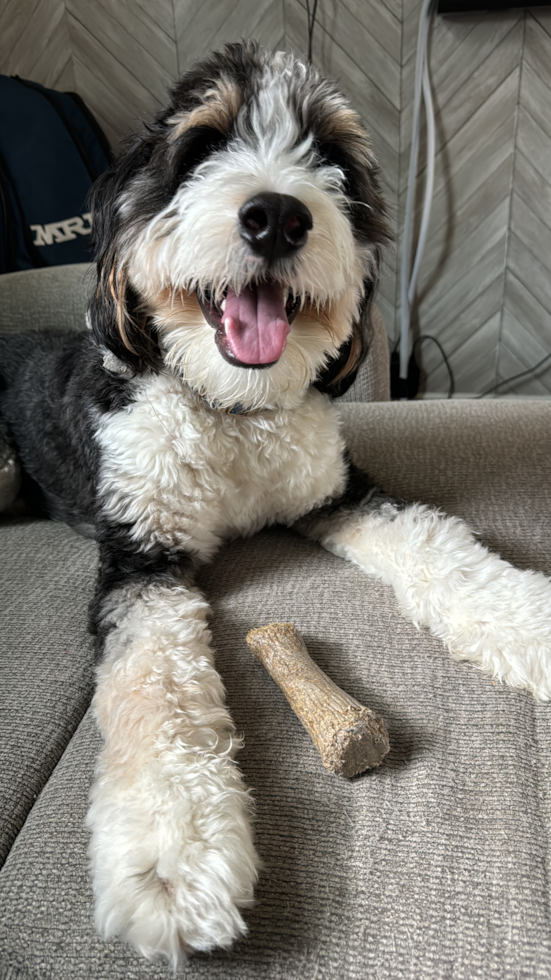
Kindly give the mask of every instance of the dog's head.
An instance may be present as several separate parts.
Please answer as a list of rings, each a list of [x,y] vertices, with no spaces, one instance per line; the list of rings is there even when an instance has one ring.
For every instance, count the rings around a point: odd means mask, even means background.
[[[377,277],[381,248],[390,240],[374,160],[362,121],[336,89],[314,69],[283,53],[267,54],[250,41],[228,46],[184,75],[173,91],[169,107],[129,145],[94,189],[93,208],[99,279],[90,311],[91,326],[99,343],[137,371],[156,370],[164,363],[211,402],[229,411],[237,403],[256,409],[294,404],[311,383],[338,394],[349,385],[366,351],[361,323]]]

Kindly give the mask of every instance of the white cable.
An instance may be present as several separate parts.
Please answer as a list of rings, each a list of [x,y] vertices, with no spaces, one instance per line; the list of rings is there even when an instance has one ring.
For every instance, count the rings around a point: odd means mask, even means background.
[[[401,307],[400,358],[400,378],[407,378],[411,342],[410,337],[410,312],[415,290],[415,285],[428,230],[434,178],[435,129],[433,108],[428,70],[427,46],[433,0],[423,0],[420,14],[415,73],[411,148],[403,234],[400,288]],[[421,94],[423,94],[427,124],[427,167],[423,213],[413,269],[410,277],[411,234],[419,147],[419,127]]]
[[[423,98],[425,109],[427,137],[427,153],[425,187],[423,211],[414,264],[409,283],[408,294],[408,301],[410,308],[414,298],[416,282],[427,236],[433,195],[435,160],[435,122],[427,60],[425,60],[423,76]]]

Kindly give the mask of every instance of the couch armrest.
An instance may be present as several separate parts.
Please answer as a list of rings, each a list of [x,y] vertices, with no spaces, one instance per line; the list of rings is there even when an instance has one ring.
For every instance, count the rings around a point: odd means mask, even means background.
[[[409,502],[420,501],[462,518],[477,532],[488,547],[519,567],[551,573],[551,403],[547,401],[461,400],[394,401],[384,404],[343,405],[340,410],[345,437],[353,462],[386,491]]]

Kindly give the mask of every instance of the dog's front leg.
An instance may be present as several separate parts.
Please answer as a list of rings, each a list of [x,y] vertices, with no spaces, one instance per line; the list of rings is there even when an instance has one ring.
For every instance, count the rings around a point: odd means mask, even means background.
[[[223,685],[215,669],[206,620],[208,608],[200,593],[179,572],[167,571],[162,574],[129,577],[106,592],[102,579],[92,616],[104,649],[93,706],[104,741],[96,772],[87,821],[92,833],[90,850],[98,929],[106,939],[119,934],[149,958],[166,957],[175,968],[187,951],[226,947],[246,929],[239,909],[251,903],[258,864],[252,841],[249,799],[233,757],[239,743],[224,701]]]
[[[551,699],[551,581],[541,573],[518,570],[487,550],[475,537],[463,521],[420,504],[406,505],[386,495],[372,485],[364,474],[351,465],[348,489],[340,499],[307,515],[295,525],[300,532],[316,540],[333,553],[356,563],[367,573],[375,575],[394,588],[402,611],[418,625],[425,625],[446,644],[455,658],[470,660],[492,675],[517,688],[524,688],[543,700]]]

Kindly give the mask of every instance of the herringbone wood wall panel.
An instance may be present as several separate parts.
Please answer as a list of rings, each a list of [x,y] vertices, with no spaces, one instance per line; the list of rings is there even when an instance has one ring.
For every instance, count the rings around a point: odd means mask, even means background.
[[[226,41],[254,35],[269,48],[283,46],[283,26],[282,5],[271,0],[239,0],[235,3],[226,3],[219,0],[156,0],[150,3],[142,0],[65,0],[77,90],[85,97],[114,144],[130,129],[136,129],[143,118],[147,119],[165,102],[167,90],[177,77],[198,59]]]
[[[436,336],[449,356],[458,392],[477,393],[531,366],[551,350],[551,235],[551,12],[535,9],[527,12],[511,11],[465,17],[435,18],[431,35],[430,62],[437,131],[435,192],[427,247],[420,276],[415,319],[418,333]],[[414,59],[420,3],[410,4],[403,23],[399,227],[403,218],[411,134]],[[437,393],[446,391],[449,376],[436,345],[427,342],[422,344],[422,361],[427,374],[426,391]],[[551,390],[551,370],[549,366],[537,376],[501,390],[547,396]],[[422,142],[419,185],[424,181]],[[397,293],[395,330],[399,321],[399,297]]]
[[[551,348],[551,48],[551,11],[534,9],[525,19],[516,135],[512,194],[500,337],[497,359],[497,377],[507,377],[539,361]],[[525,393],[544,394],[551,392],[551,367],[518,388]]]
[[[436,336],[449,356],[459,391],[482,391],[496,381],[496,355],[501,325],[501,311],[510,208],[524,15],[512,12],[470,19],[436,19],[432,36],[431,67],[437,117],[437,146],[435,190],[428,245],[419,282],[417,318],[420,332]],[[435,392],[445,386],[447,373],[436,345],[423,344],[422,358],[428,373],[427,387]],[[404,152],[409,152],[409,132],[404,132]]]
[[[430,47],[431,74],[437,119],[437,149],[435,191],[428,244],[421,272],[413,323],[418,333],[437,336],[451,361],[458,391],[475,393],[537,362],[551,347],[551,12],[545,9],[434,19]],[[91,107],[113,144],[163,104],[167,87],[194,61],[225,41],[254,35],[269,49],[285,48],[304,55],[307,45],[306,0],[0,0],[0,70],[62,89],[76,89]],[[319,0],[313,50],[315,63],[338,82],[366,121],[380,166],[392,224],[399,242],[402,228],[411,135],[413,80],[420,0]],[[399,291],[396,273],[400,249],[389,249],[378,298],[390,336],[396,338],[399,328]],[[436,345],[426,342],[421,349],[427,392],[446,393],[448,375]],[[551,367],[512,389],[522,393],[551,394]],[[425,179],[422,142],[418,187]]]
[[[15,74],[50,87],[60,89],[75,88],[71,48],[68,34],[64,0],[0,0],[0,73],[10,75]]]

